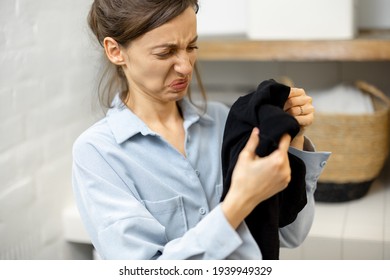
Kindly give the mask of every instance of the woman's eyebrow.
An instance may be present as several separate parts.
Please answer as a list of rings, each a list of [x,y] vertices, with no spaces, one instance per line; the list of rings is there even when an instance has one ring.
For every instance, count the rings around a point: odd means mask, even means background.
[[[171,43],[163,43],[165,44],[158,45],[153,47],[152,49],[163,48],[177,48],[178,46],[177,44]],[[191,44],[195,43],[198,39],[198,35],[194,37],[189,43],[190,44]]]
[[[191,44],[195,43],[198,39],[198,35],[194,37],[190,42],[190,44]]]

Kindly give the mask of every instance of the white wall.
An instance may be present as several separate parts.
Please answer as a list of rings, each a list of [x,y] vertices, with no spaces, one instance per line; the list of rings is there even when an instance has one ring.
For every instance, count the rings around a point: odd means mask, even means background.
[[[86,31],[86,13],[90,0],[0,0],[0,187],[0,259],[58,259],[67,258],[67,249],[63,242],[61,214],[62,209],[72,198],[71,181],[71,146],[75,138],[92,120],[90,97],[96,64]]]
[[[358,6],[358,12],[357,10],[358,18],[358,24],[360,28],[365,28],[390,29],[390,18],[389,14],[390,10],[390,0],[357,0]]]

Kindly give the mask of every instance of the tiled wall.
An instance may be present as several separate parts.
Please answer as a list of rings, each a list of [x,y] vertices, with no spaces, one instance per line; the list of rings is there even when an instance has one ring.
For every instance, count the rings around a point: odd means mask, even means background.
[[[90,0],[1,0],[0,5],[0,196],[0,259],[58,259],[74,257],[75,252],[70,245],[63,241],[63,229],[61,217],[62,208],[73,201],[71,186],[71,146],[76,136],[100,116],[99,109],[91,110],[91,96],[96,88],[96,73],[99,66],[97,59],[96,46],[90,42],[85,20]],[[205,83],[210,92],[211,99],[229,100],[229,91],[232,95],[250,90],[262,79],[286,75],[292,78],[297,85],[307,88],[329,85],[344,80],[365,79],[390,93],[390,62],[362,63],[307,63],[203,62],[200,64]]]
[[[70,0],[66,1],[52,0],[1,0],[0,5],[0,185],[0,259],[56,259],[67,258],[68,251],[62,238],[61,212],[64,205],[68,204],[72,199],[70,175],[71,167],[71,146],[75,137],[97,116],[91,113],[90,97],[92,93],[96,62],[94,49],[89,42],[89,36],[86,31],[85,17],[90,1]]]

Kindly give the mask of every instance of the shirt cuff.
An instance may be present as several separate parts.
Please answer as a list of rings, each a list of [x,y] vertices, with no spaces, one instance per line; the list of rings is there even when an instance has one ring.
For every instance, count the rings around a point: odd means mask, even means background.
[[[304,163],[306,167],[306,181],[313,182],[317,182],[327,162],[327,161],[331,154],[331,152],[316,152],[313,144],[308,138],[307,141],[305,139],[305,150],[300,150],[293,147],[289,147],[289,152],[294,155],[300,158]],[[307,187],[311,187],[308,191],[314,191],[316,184],[307,184]]]

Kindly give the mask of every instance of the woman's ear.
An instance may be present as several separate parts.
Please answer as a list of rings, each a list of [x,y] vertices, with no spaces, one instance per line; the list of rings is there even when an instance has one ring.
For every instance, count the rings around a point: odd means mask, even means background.
[[[121,49],[119,45],[114,39],[110,37],[106,37],[105,39],[104,37],[104,46],[105,52],[109,60],[114,64],[119,65],[123,65],[124,63],[124,58]]]

